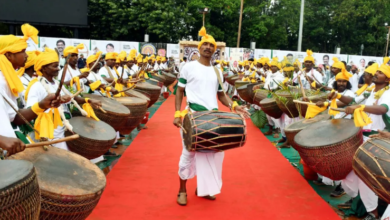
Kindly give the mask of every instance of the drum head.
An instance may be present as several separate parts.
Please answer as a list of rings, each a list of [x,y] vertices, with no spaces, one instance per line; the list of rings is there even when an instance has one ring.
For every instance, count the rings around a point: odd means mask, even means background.
[[[33,165],[31,162],[22,160],[0,160],[0,192],[3,190],[7,190],[8,188],[13,187],[14,184],[19,182],[28,177],[29,175],[33,170]]]
[[[98,100],[102,102],[102,108],[106,111],[115,113],[123,115],[129,115],[131,111],[120,103],[113,99],[97,95],[91,94],[83,94],[83,96],[87,98],[94,99]]]
[[[267,98],[263,99],[260,103],[262,104],[266,104],[273,103],[273,101],[276,105],[276,100],[273,98]]]
[[[291,131],[302,130],[307,127],[313,124],[313,123],[317,123],[317,122],[330,119],[331,116],[330,115],[326,113],[327,114],[320,114],[314,117],[315,118],[307,119],[303,119],[298,121],[291,124],[286,128],[284,129],[287,131]]]
[[[46,152],[42,147],[28,148],[24,151],[11,156],[10,159],[26,160],[32,162],[37,172],[40,189],[44,191],[62,195],[79,196],[93,194],[105,188],[106,180],[104,173],[94,164],[87,159],[81,156],[71,152],[57,148],[48,146],[48,150]]]
[[[129,90],[125,92],[125,94],[131,97],[136,97],[144,99],[148,102],[150,102],[150,98],[144,94],[140,92],[133,90]]]
[[[331,145],[342,142],[344,140],[350,138],[360,132],[361,128],[355,127],[353,120],[347,119],[331,119],[333,120],[320,121],[309,126],[305,128],[296,135],[294,139],[297,145],[305,147],[318,147]]]
[[[106,123],[102,121],[97,121],[91,118],[83,117],[74,117],[69,120],[70,123],[73,127],[73,131],[83,137],[94,140],[101,141],[111,140],[115,138],[116,136],[116,132],[111,126]]]
[[[145,82],[140,82],[136,84],[136,88],[143,89],[158,90],[160,91],[161,89],[159,86],[153,85],[149,83]]]
[[[129,105],[146,105],[147,103],[147,101],[143,99],[132,97],[118,97],[120,98],[115,98],[118,102],[126,106]]]
[[[245,84],[247,85],[243,85],[237,88],[237,90],[246,90],[249,84]]]

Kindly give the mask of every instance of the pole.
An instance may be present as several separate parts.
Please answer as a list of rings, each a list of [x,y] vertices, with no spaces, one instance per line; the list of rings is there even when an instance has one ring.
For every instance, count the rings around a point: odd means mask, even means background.
[[[299,31],[298,48],[298,52],[301,52],[302,50],[302,40],[303,26],[304,10],[304,1],[306,0],[301,0],[301,7],[300,18]]]
[[[203,12],[203,28],[205,25],[205,12]]]
[[[385,56],[388,56],[388,49],[389,45],[390,33],[390,26],[387,26],[388,30],[389,29],[387,37],[387,41],[386,52]]]
[[[240,44],[241,27],[242,20],[243,8],[243,1],[245,0],[241,0],[240,14],[239,23],[238,35],[237,44],[237,48],[239,48]]]

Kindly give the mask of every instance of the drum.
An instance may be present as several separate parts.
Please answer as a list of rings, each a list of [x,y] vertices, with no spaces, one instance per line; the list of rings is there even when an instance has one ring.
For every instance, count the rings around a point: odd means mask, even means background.
[[[260,102],[268,97],[269,92],[268,90],[260,89],[259,90],[258,89],[254,95],[253,102],[253,104],[260,106]]]
[[[150,102],[148,106],[148,108],[154,104],[158,99],[160,95],[161,91],[161,88],[157,86],[150,84],[146,82],[140,82],[136,84],[136,86],[135,90],[140,92],[146,95],[150,96]]]
[[[183,135],[185,145],[188,151],[221,151],[244,146],[246,139],[246,123],[243,117],[236,113],[217,111],[202,111],[200,112],[190,113],[185,116],[183,122],[183,126],[186,131]]]
[[[102,105],[102,109],[106,111],[107,113],[102,112],[100,109],[95,109],[94,111],[97,117],[111,126],[117,131],[118,131],[119,127],[120,129],[125,122],[125,121],[130,115],[130,110],[118,102],[113,98],[109,98],[97,95],[89,94],[83,94],[84,97],[94,99],[101,101]]]
[[[147,101],[147,105],[149,105],[150,101],[150,96],[146,94],[133,90],[129,90],[125,92],[126,96],[130,97],[134,97],[143,99]]]
[[[235,81],[234,85],[236,89],[237,89],[242,86],[245,85],[250,84],[250,81],[246,81],[239,80]]]
[[[255,93],[253,89],[254,86],[259,85],[261,86],[259,87],[263,87],[264,85],[264,84],[257,82],[255,83],[251,83],[247,85],[247,92],[249,95],[250,99],[249,103],[253,104],[251,103],[253,103],[253,98],[254,100]]]
[[[277,97],[275,97],[277,104],[281,110],[291,118],[299,117],[299,112],[294,102],[292,101],[295,99],[297,99],[302,96],[302,92],[301,94],[300,90],[293,89],[289,91],[281,90],[276,91],[275,93]]]
[[[161,88],[164,84],[161,82],[155,79],[151,78],[147,79],[145,81],[150,84],[157,86]]]
[[[238,95],[239,93],[240,98],[249,103],[250,103],[254,100],[252,99],[251,98],[249,92],[247,88],[247,87],[249,84],[248,85],[244,85],[238,88],[237,89]]]
[[[299,146],[297,146],[294,140],[295,137],[297,133],[301,131],[305,128],[313,124],[314,123],[325,120],[329,120],[331,117],[329,114],[325,113],[324,114],[320,114],[313,118],[309,119],[302,119],[298,121],[293,123],[286,127],[284,131],[288,141],[294,149],[300,152]]]
[[[386,201],[386,203],[390,203],[390,163],[389,165],[390,157],[390,140],[386,139],[373,138],[368,140],[362,145],[358,149],[355,154],[353,160],[353,169],[363,182],[370,188],[382,199]]]
[[[36,171],[32,163],[24,160],[0,160],[0,219],[4,220],[27,219],[31,219],[33,220],[38,219],[40,213],[41,199]]]
[[[319,93],[321,94],[311,95],[307,96],[307,97],[311,102],[315,103],[319,101],[321,101],[325,102],[327,100],[327,96],[328,94],[324,92]],[[295,103],[297,109],[299,113],[300,113],[302,117],[305,117],[307,109],[308,106],[304,104]],[[297,100],[303,101],[303,97],[302,97]]]
[[[164,72],[162,72],[162,74],[165,78],[166,80],[164,84],[167,87],[173,84],[176,80],[176,76],[170,73]]]
[[[131,97],[118,97],[120,98],[116,98],[116,100],[129,109],[131,113],[129,117],[127,118],[125,123],[123,125],[119,130],[120,133],[124,135],[126,134],[130,134],[134,128],[136,128],[140,123],[144,117],[147,110],[147,105],[148,105],[147,101],[139,98]]]
[[[153,74],[152,75],[152,79],[154,79],[162,83],[163,84],[165,84],[166,80],[165,76],[156,74],[157,75]]]
[[[227,78],[227,81],[229,84],[234,86],[235,85],[235,81],[239,80],[239,76],[237,75],[232,76],[234,77]]]
[[[305,128],[295,136],[294,140],[299,149],[300,156],[311,169],[320,174],[333,180],[340,180],[345,178],[348,173],[352,170],[352,163],[354,154],[363,141],[362,129],[355,127],[353,120],[345,119],[334,119],[332,120],[320,121]]]
[[[24,151],[16,154],[9,157],[9,159],[26,160],[32,162],[37,172],[38,179],[41,196],[41,202],[40,219],[54,220],[55,219],[62,219],[83,220],[87,218],[96,206],[102,194],[106,184],[106,179],[104,173],[94,164],[85,158],[72,152],[49,146],[47,152],[42,147],[28,148]]]
[[[282,116],[283,112],[279,107],[277,104],[276,100],[273,98],[266,98],[261,101],[260,101],[259,105],[264,112],[268,115],[273,118],[278,119]]]
[[[74,117],[69,120],[69,122],[73,127],[73,133],[79,134],[80,138],[71,141],[67,141],[67,145],[70,150],[88,159],[93,159],[99,157],[104,154],[114,145],[116,137],[116,131],[108,124],[102,121],[97,121],[91,118],[83,117]],[[74,134],[69,131],[65,131],[65,136],[70,136]]]

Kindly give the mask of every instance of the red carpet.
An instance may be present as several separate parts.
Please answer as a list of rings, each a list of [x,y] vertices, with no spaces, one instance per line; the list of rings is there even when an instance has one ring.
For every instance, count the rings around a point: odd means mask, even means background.
[[[196,180],[190,180],[187,187],[188,193],[188,203],[185,208],[175,204],[179,186],[178,167],[179,158],[182,149],[179,130],[172,125],[174,110],[174,96],[170,96],[148,123],[149,129],[143,131],[139,134],[107,177],[107,187],[98,205],[88,219],[94,220],[113,219],[117,220],[124,219],[161,219],[228,220],[232,219],[237,220],[262,219],[273,220],[286,219],[293,220],[297,219],[308,220],[322,219],[327,220],[340,219],[327,203],[317,194],[303,178],[253,124],[248,119],[248,136],[246,145],[239,149],[234,149],[226,152],[223,169],[223,182],[222,193],[218,195],[215,201],[206,200],[195,196]]]

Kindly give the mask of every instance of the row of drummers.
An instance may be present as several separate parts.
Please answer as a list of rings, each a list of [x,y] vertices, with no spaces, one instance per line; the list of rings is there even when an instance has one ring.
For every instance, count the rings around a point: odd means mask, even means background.
[[[285,69],[276,62],[270,64],[270,72],[264,81],[255,79],[255,81],[242,80],[245,76],[239,74],[231,76],[225,75],[225,80],[231,85],[235,86],[240,98],[256,106],[266,114],[270,128],[280,128],[282,136],[301,156],[306,175],[314,170],[321,177],[323,183],[340,185],[351,198],[356,198],[359,194],[368,213],[367,219],[378,219],[378,197],[390,205],[390,164],[390,133],[381,131],[390,128],[390,92],[389,88],[390,76],[390,68],[387,64],[390,58],[384,58],[384,63],[380,67],[376,64],[367,67],[364,73],[364,82],[356,92],[352,92],[349,80],[352,75],[346,71],[344,64],[336,60],[331,69],[334,80],[326,84],[320,82],[313,71],[314,59],[310,51],[305,59],[305,68],[297,72],[292,67],[299,67],[295,65],[285,65]],[[302,82],[302,77],[310,84],[309,90]],[[350,207],[352,202],[348,202],[342,207]]]
[[[19,138],[26,141],[26,150],[19,152],[2,152],[0,163],[0,207],[1,219],[86,219],[96,206],[104,190],[106,183],[105,175],[94,163],[113,146],[119,134],[127,135],[139,125],[147,114],[147,108],[153,105],[158,99],[164,86],[168,86],[174,83],[177,73],[171,69],[149,70],[147,63],[137,63],[135,55],[120,59],[121,70],[114,68],[118,57],[116,53],[106,53],[105,64],[99,71],[101,53],[89,56],[87,60],[87,69],[80,71],[76,66],[80,46],[76,47],[68,47],[63,51],[67,61],[63,69],[59,71],[59,58],[56,52],[48,48],[39,54],[29,53],[25,67],[25,72],[17,77],[14,67],[23,65],[18,64],[16,59],[3,59],[0,67],[4,82],[4,93],[5,107],[12,107],[16,114],[24,118],[22,111],[30,109],[39,116],[34,121],[16,129]],[[5,49],[0,44],[0,51],[9,54],[25,54],[28,38],[36,39],[37,30],[28,24],[21,27],[25,37],[21,39],[11,35],[0,38],[4,45],[10,42]],[[39,104],[49,99],[60,101],[57,108],[41,109]],[[133,65],[139,65],[137,71],[130,75],[125,75],[124,71]],[[17,98],[18,93],[13,91],[23,92],[23,100]],[[11,67],[11,72],[3,66],[4,62]],[[25,87],[23,91],[17,87],[23,83]],[[16,109],[22,104],[27,109]],[[29,35],[25,32],[35,33]],[[35,72],[38,76],[33,78]],[[163,71],[169,70],[173,73]]]

